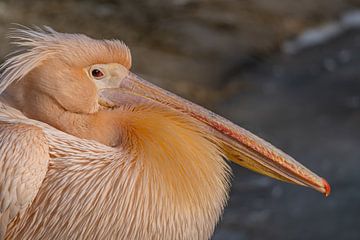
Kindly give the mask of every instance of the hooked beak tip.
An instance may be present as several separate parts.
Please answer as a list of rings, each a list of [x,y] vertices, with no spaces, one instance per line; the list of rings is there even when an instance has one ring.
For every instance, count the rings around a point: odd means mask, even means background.
[[[325,191],[324,192],[325,197],[328,197],[329,196],[331,192],[331,188],[329,184],[326,180],[322,178],[322,179],[324,186]]]

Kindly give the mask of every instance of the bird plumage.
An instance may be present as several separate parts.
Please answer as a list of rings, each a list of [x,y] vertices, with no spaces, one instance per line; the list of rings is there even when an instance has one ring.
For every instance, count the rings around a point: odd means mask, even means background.
[[[73,107],[69,104],[52,104],[47,95],[41,98],[38,91],[31,95],[31,91],[37,88],[47,92],[58,91],[61,87],[56,85],[57,78],[62,86],[66,87],[66,77],[74,77],[75,66],[84,66],[96,63],[110,63],[115,62],[130,67],[131,61],[128,50],[123,43],[117,42],[93,40],[85,36],[56,33],[52,30],[36,32],[31,30],[20,30],[13,37],[25,50],[5,62],[1,82],[3,88],[7,88],[5,95],[16,95],[15,99],[24,98],[15,102],[14,106],[23,111],[12,117],[7,117],[7,112],[17,112],[9,106],[4,105],[0,113],[3,124],[22,124],[42,130],[49,148],[49,163],[46,176],[40,188],[32,191],[36,198],[28,207],[24,214],[12,217],[14,221],[8,226],[7,239],[198,239],[209,238],[227,200],[229,168],[222,158],[222,154],[216,145],[207,137],[200,125],[184,115],[153,104],[126,105],[112,112],[104,111],[95,115],[85,115],[62,110],[62,105]],[[95,133],[99,130],[99,135],[110,136],[116,124],[116,134],[121,139],[115,139],[122,144],[115,148],[66,134],[41,122],[50,124],[69,133],[82,137],[82,127],[93,133],[90,138],[102,141]],[[78,95],[85,91],[82,86],[69,88],[63,91],[72,95],[71,100],[78,105],[82,99],[86,103],[92,102]],[[9,150],[18,152],[13,143],[3,139],[3,144],[7,144]],[[58,123],[66,115],[72,116],[63,120],[65,125]],[[92,118],[82,126],[82,118]],[[54,71],[54,66],[60,68],[59,72]],[[20,137],[13,132],[13,138]],[[74,128],[65,128],[67,124]],[[6,134],[1,130],[0,135]]]
[[[206,239],[210,237],[227,200],[229,169],[216,146],[202,134],[202,129],[189,119],[177,114],[146,106],[140,106],[136,108],[124,108],[124,119],[123,125],[131,138],[123,135],[124,148],[113,148],[88,140],[80,139],[57,130],[43,123],[18,115],[22,118],[7,117],[3,110],[0,119],[5,122],[25,123],[42,128],[49,145],[50,159],[48,172],[36,198],[21,218],[17,218],[9,227],[7,239],[165,239]],[[15,111],[6,106],[2,109]],[[202,151],[205,145],[209,151]],[[169,143],[167,139],[174,140]]]
[[[311,187],[326,194],[330,191],[326,182],[285,154],[259,138],[212,113],[147,83],[130,73],[131,57],[129,49],[119,40],[94,40],[84,35],[59,33],[49,28],[31,30],[25,28],[13,31],[11,36],[19,49],[1,66],[0,88],[0,238],[11,239],[210,239],[228,198],[230,171],[224,157],[229,157],[244,166],[276,178]]]
[[[35,126],[26,124],[4,122],[0,121],[0,240],[5,237],[7,226],[16,216],[22,217],[29,206],[35,197],[44,179],[48,168],[49,156],[47,141],[41,129]]]

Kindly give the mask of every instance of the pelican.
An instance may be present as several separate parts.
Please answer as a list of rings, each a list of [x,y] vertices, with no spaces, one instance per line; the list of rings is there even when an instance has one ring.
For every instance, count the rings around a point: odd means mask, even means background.
[[[326,181],[278,149],[248,131],[209,111],[147,82],[130,71],[132,61],[130,51],[124,43],[118,40],[96,40],[81,34],[69,34],[57,32],[49,27],[35,28],[20,27],[11,31],[10,37],[17,48],[1,66],[0,91],[0,239],[210,239],[228,199],[231,172],[226,159],[257,172],[279,180],[312,188],[326,195],[330,194],[330,186]]]

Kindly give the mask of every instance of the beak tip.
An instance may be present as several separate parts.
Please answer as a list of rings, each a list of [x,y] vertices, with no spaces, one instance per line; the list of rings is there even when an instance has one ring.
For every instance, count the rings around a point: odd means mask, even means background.
[[[324,193],[325,197],[328,197],[330,195],[331,189],[331,188],[328,182],[324,179],[322,179],[324,187],[324,191],[325,189]]]

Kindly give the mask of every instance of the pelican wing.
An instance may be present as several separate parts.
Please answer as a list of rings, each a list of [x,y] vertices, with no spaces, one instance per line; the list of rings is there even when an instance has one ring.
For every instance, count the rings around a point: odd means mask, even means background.
[[[4,238],[8,224],[17,217],[20,217],[31,203],[37,194],[48,169],[49,153],[47,141],[41,129],[35,126],[24,124],[17,124],[0,122],[0,240]]]

